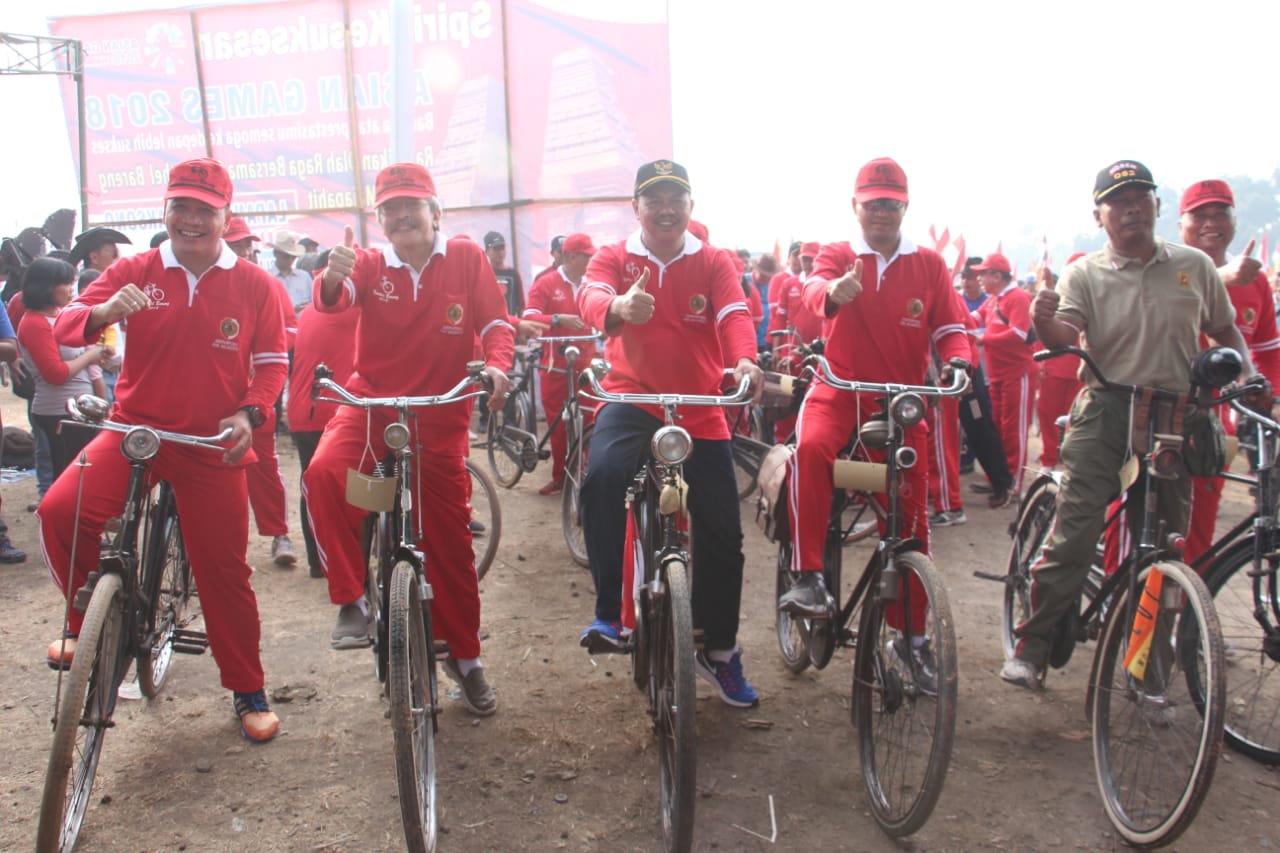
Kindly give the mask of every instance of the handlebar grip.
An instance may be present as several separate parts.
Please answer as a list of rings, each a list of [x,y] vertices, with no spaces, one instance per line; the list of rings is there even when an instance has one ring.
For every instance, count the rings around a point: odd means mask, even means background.
[[[319,363],[314,370],[314,380],[332,380],[334,373],[325,363]]]

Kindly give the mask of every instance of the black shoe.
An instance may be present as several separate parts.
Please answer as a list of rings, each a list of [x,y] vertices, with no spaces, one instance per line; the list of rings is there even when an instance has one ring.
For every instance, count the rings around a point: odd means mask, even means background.
[[[15,546],[6,538],[0,542],[0,564],[18,564],[27,561],[27,556],[25,552]]]
[[[829,595],[821,571],[804,571],[791,589],[779,597],[778,604],[779,611],[814,620],[829,619],[834,608],[834,603]]]
[[[970,491],[980,494],[989,494],[994,492],[995,490],[992,484],[986,480],[982,482],[972,483],[969,486]]]
[[[1006,507],[1017,502],[1018,494],[1008,489],[1003,489],[992,493],[988,499],[987,503],[989,508],[998,509]]]

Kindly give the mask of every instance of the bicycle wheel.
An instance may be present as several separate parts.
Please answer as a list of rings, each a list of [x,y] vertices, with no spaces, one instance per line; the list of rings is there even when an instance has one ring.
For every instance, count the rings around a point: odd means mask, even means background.
[[[905,552],[894,557],[902,581],[899,602],[885,603],[873,587],[863,605],[852,684],[852,717],[857,729],[863,779],[875,819],[887,833],[898,838],[915,832],[925,823],[938,801],[950,760],[955,727],[957,694],[956,643],[951,611],[943,583],[929,558],[916,552]],[[893,624],[918,621],[909,631]],[[902,619],[903,607],[915,616],[909,620]],[[925,601],[914,600],[923,593]]]
[[[1134,622],[1136,607],[1123,600],[1113,610],[1099,641],[1089,697],[1096,776],[1108,816],[1124,839],[1135,846],[1155,846],[1172,842],[1191,824],[1208,790],[1221,749],[1225,680],[1221,630],[1209,592],[1202,580],[1182,562],[1161,562],[1141,572],[1138,581],[1144,615],[1153,610],[1149,624],[1141,629]],[[1131,631],[1150,637],[1146,655],[1130,658]],[[1144,587],[1151,572],[1158,569],[1163,577],[1157,600],[1151,603]],[[1204,687],[1193,691],[1193,682]]]
[[[587,469],[589,444],[594,424],[588,424],[582,430],[580,438],[569,443],[567,450],[564,482],[562,492],[562,531],[572,559],[582,567],[588,567],[588,558],[581,525],[580,506],[580,491]]]
[[[796,675],[810,666],[809,640],[810,636],[809,621],[794,614],[777,610],[775,605],[776,631],[780,651],[785,668]],[[778,552],[774,603],[798,582],[798,573],[791,570],[792,556],[792,543],[788,540],[779,544]]]
[[[81,630],[72,667],[63,681],[58,714],[41,803],[36,851],[70,851],[75,845],[88,804],[105,734],[111,725],[117,686],[124,669],[122,578],[114,574],[103,574],[94,589]]]
[[[419,601],[417,580],[413,566],[406,562],[398,562],[393,569],[389,602],[389,694],[399,797],[407,849],[416,853],[434,850],[437,834],[435,737],[437,700],[436,671],[427,602]]]
[[[733,458],[739,501],[745,500],[757,489],[757,480],[759,469],[759,460],[753,460],[748,456],[743,454],[741,444],[733,441]],[[746,436],[764,445],[764,418],[762,410],[758,407],[754,407],[747,416],[747,424]]]
[[[849,496],[845,504],[841,519],[841,527],[843,531],[843,542],[847,545],[861,541],[869,537],[878,535],[880,523],[885,517],[885,511],[869,492],[857,492]]]
[[[148,698],[154,698],[166,682],[177,636],[194,618],[187,612],[192,591],[190,568],[172,493],[166,485],[160,492],[144,552],[142,588],[148,605],[140,632],[143,639],[135,661],[140,691]]]
[[[487,451],[491,471],[497,483],[506,488],[512,488],[518,483],[524,472],[521,460],[523,436],[508,429],[513,428],[536,435],[536,421],[530,420],[531,403],[527,391],[516,391],[510,395],[500,410],[489,413]]]
[[[501,507],[496,487],[488,474],[468,460],[465,464],[471,478],[470,495],[473,559],[478,579],[483,579],[493,563],[501,537],[502,529]],[[483,530],[476,528],[477,521]]]
[[[666,593],[662,600],[657,624],[654,628],[650,658],[650,698],[660,763],[660,796],[664,840],[667,851],[688,851],[692,845],[696,788],[696,690],[694,671],[694,648],[690,585],[686,565],[674,559],[665,565]]]
[[[380,683],[386,684],[388,665],[388,609],[387,605],[394,547],[397,538],[395,516],[392,512],[368,515],[365,527],[365,534],[368,538],[368,558],[365,580],[365,597],[370,623],[373,627],[373,641],[372,648],[375,659],[375,673]]]
[[[1255,539],[1249,536],[1219,556],[1206,572],[1205,577],[1222,629],[1227,661],[1224,735],[1230,746],[1254,759],[1270,765],[1280,765],[1280,601],[1273,556],[1262,568],[1267,573],[1260,577],[1251,577]],[[1273,555],[1277,545],[1273,541],[1261,550]]]
[[[1012,533],[1012,543],[1005,582],[1002,625],[1002,636],[1005,658],[1014,657],[1017,639],[1015,629],[1030,616],[1031,567],[1048,539],[1056,517],[1057,484],[1049,478],[1034,484],[1025,501]]]

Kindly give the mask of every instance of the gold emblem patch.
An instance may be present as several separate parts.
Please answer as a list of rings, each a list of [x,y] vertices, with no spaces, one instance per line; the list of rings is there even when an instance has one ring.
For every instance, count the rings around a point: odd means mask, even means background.
[[[452,303],[447,307],[446,317],[450,324],[457,325],[462,321],[464,312],[462,306],[457,303]]]
[[[659,175],[670,175],[673,170],[673,163],[669,161],[657,161],[653,163],[654,172]]]
[[[690,300],[689,306],[691,311],[696,314],[700,314],[703,313],[707,306],[707,301],[704,295],[700,294],[695,294]]]
[[[240,330],[240,325],[237,319],[231,318],[224,318],[220,324],[220,332],[227,340],[236,339]]]
[[[1178,284],[1181,289],[1189,289],[1191,285],[1191,275],[1189,271],[1183,270],[1178,270]]]
[[[1246,324],[1253,324],[1257,316],[1256,311],[1252,308],[1247,308],[1244,313],[1244,319]]]
[[[913,318],[919,317],[922,313],[924,308],[922,301],[918,299],[912,299],[908,301],[906,308],[908,315]]]

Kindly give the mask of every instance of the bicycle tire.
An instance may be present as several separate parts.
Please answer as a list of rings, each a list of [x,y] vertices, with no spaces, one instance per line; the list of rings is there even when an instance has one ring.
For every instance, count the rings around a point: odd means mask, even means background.
[[[472,520],[480,522],[485,528],[481,534],[472,529],[472,544],[474,565],[479,581],[484,578],[493,564],[502,535],[502,519],[501,506],[496,486],[488,474],[469,460],[465,460],[465,466],[471,478],[469,501]]]
[[[933,655],[933,691],[921,663],[925,652],[896,651],[913,645],[912,638],[889,624],[886,604],[873,588],[863,604],[851,692],[852,717],[858,734],[862,776],[874,818],[886,833],[897,838],[914,833],[928,820],[942,791],[954,741],[958,684],[954,624],[944,585],[931,560],[917,552],[903,552],[894,558],[903,582],[900,598],[923,591],[927,601],[922,632]]]
[[[394,547],[397,540],[395,516],[392,512],[369,515],[366,530],[369,557],[365,576],[365,598],[368,609],[370,623],[373,627],[373,639],[372,648],[375,659],[375,675],[386,690],[388,666],[388,600]]]
[[[685,853],[692,848],[696,791],[696,687],[694,669],[694,642],[691,606],[691,590],[686,564],[678,560],[670,560],[665,567],[666,593],[662,599],[658,626],[651,641],[658,646],[650,654],[651,678],[651,705],[654,716],[654,731],[659,743],[660,798],[665,848],[673,853]]]
[[[1222,637],[1211,596],[1203,581],[1185,563],[1161,562],[1139,573],[1138,590],[1142,590],[1152,569],[1157,569],[1164,575],[1158,608],[1148,633],[1152,645],[1141,678],[1125,667],[1134,609],[1121,600],[1106,623],[1097,648],[1090,699],[1095,774],[1107,814],[1122,837],[1134,846],[1151,847],[1173,842],[1192,822],[1209,788],[1221,749],[1225,682]],[[1197,698],[1186,671],[1194,670],[1203,689]],[[1186,769],[1173,763],[1186,754],[1193,758]]]
[[[1226,703],[1224,715],[1224,734],[1226,742],[1235,750],[1267,765],[1280,765],[1280,665],[1277,661],[1277,639],[1280,635],[1280,591],[1276,571],[1267,571],[1263,576],[1252,577],[1255,537],[1249,535],[1218,556],[1204,574],[1206,584],[1212,596],[1222,630],[1229,663],[1226,669]],[[1277,543],[1269,540],[1261,552],[1274,553]]]
[[[1003,596],[1002,639],[1006,659],[1014,657],[1017,641],[1016,630],[1030,615],[1031,567],[1049,536],[1056,518],[1056,502],[1059,486],[1051,479],[1045,479],[1033,485],[1024,502],[1014,527]]]
[[[40,808],[36,847],[38,852],[69,851],[75,846],[88,805],[105,734],[109,727],[116,700],[116,690],[124,668],[123,606],[122,581],[118,575],[108,573],[101,576],[94,589],[79,636],[72,666],[64,680]]]
[[[757,489],[758,466],[753,466],[746,461],[739,451],[739,446],[733,442],[733,458],[738,497],[740,502],[749,497]],[[754,407],[748,417],[748,427],[746,435],[755,440],[764,443],[764,426],[763,415],[759,407]]]
[[[139,690],[148,698],[156,697],[167,680],[174,653],[176,634],[192,621],[186,614],[191,595],[190,569],[173,494],[168,485],[162,485],[158,499],[154,505],[154,513],[144,554],[143,576],[141,585],[147,607],[140,633],[143,640],[135,661]]]
[[[580,498],[581,486],[587,470],[589,444],[594,424],[587,424],[582,430],[580,437],[569,443],[567,451],[562,492],[561,508],[562,530],[571,557],[575,563],[582,567],[588,567],[589,563],[581,522],[580,507]]]
[[[427,602],[419,601],[416,572],[408,562],[400,561],[393,567],[389,600],[389,681],[390,713],[401,814],[407,850],[419,853],[435,850],[437,835],[436,768],[435,747],[437,692],[434,653]]]
[[[795,614],[777,610],[775,605],[775,622],[777,639],[784,666],[791,673],[798,674],[806,670],[811,664],[809,648],[810,633],[807,620]],[[798,582],[799,573],[791,570],[792,556],[792,545],[789,539],[779,543],[774,599],[775,603]]]
[[[850,545],[879,534],[880,524],[886,516],[885,511],[869,492],[857,492],[849,498],[845,504],[841,518],[841,526],[843,533],[843,544]]]
[[[513,488],[523,476],[524,469],[518,458],[518,450],[512,455],[513,448],[509,447],[510,440],[505,435],[505,427],[509,425],[536,435],[536,423],[528,420],[529,403],[522,402],[522,397],[527,400],[527,391],[517,391],[509,395],[502,408],[490,414],[488,425],[487,456],[495,482],[505,488]]]

